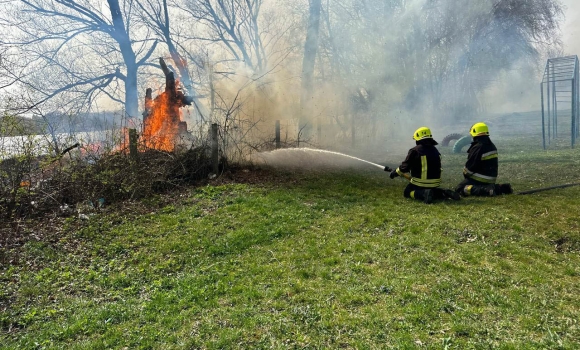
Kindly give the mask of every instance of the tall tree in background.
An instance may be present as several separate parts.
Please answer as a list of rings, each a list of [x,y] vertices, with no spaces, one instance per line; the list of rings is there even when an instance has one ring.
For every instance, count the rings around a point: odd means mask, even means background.
[[[299,127],[301,130],[305,128],[308,120],[312,120],[313,102],[314,76],[315,64],[319,43],[321,4],[321,0],[309,0],[309,13],[308,20],[302,65],[301,83],[302,87],[301,91],[300,106],[301,113]]]
[[[334,0],[327,3],[325,7],[321,45],[324,56],[320,62],[330,65],[329,71],[338,76],[345,89],[354,96],[362,89],[371,92],[374,114],[384,116],[386,111],[395,109],[409,111],[414,115],[434,114],[455,117],[467,117],[480,111],[480,96],[501,73],[523,65],[534,66],[542,54],[559,43],[558,24],[562,14],[561,4],[556,0],[429,0],[380,0],[359,1],[353,0]],[[357,104],[360,98],[351,98]]]
[[[263,73],[267,66],[267,57],[261,35],[259,23],[262,0],[184,0],[179,7],[191,18],[205,29],[184,38],[203,42],[207,44],[220,43],[224,49],[236,62],[242,62],[248,67],[259,74]]]
[[[186,56],[180,53],[179,46],[182,52],[188,52],[184,47],[180,47],[180,43],[175,41],[171,23],[170,9],[166,0],[143,0],[137,2],[144,25],[150,28],[154,31],[160,41],[165,44],[171,58],[176,66],[180,81],[183,85],[196,108],[200,116],[202,121],[206,119],[207,113],[200,101],[188,68]],[[202,63],[194,59],[194,63],[201,67]]]
[[[138,69],[144,66],[156,47],[157,41],[143,34],[136,38],[132,37],[144,32],[134,21],[134,3],[116,0],[107,0],[106,5],[99,1],[83,0],[79,1],[67,0],[26,0],[11,3],[7,11],[1,14],[3,24],[11,26],[12,30],[4,34],[0,40],[3,47],[9,47],[10,53],[26,66],[19,80],[33,96],[34,104],[30,108],[40,105],[58,95],[67,94],[69,103],[81,108],[89,106],[102,94],[124,105],[128,115],[132,117],[138,116]]]
[[[266,17],[262,0],[79,0],[16,0],[7,2],[7,11],[0,13],[0,24],[13,27],[0,40],[0,50],[10,65],[19,67],[15,75],[5,69],[0,81],[5,86],[17,81],[34,100],[31,107],[63,95],[57,106],[89,106],[102,94],[124,105],[129,115],[138,116],[138,86],[141,74],[148,73],[152,55],[171,57],[184,85],[192,97],[197,97],[196,91],[210,92],[214,97],[214,81],[218,89],[235,90],[246,81],[259,80],[278,63],[269,62],[275,51],[284,52],[289,47],[304,47],[303,51],[284,63],[286,82],[300,76],[300,111],[298,117],[301,128],[319,112],[312,103],[325,85],[337,91],[334,110],[346,121],[353,110],[362,111],[361,117],[387,118],[390,110],[404,110],[416,115],[425,113],[467,116],[467,112],[477,110],[480,96],[500,74],[523,62],[535,60],[546,48],[557,46],[559,21],[563,10],[557,0],[304,0],[272,0]],[[271,30],[266,26],[273,17],[275,21],[293,21],[287,28],[301,27],[279,41],[281,31]],[[198,70],[196,79],[186,65],[186,58]],[[290,92],[285,100],[298,101]],[[274,80],[262,86],[273,86]],[[305,41],[298,40],[305,34]]]

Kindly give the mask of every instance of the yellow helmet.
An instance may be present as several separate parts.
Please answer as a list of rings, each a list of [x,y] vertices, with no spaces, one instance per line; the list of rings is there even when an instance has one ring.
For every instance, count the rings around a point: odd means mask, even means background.
[[[485,123],[481,122],[480,122],[473,125],[470,130],[470,133],[472,137],[483,136],[489,136],[489,131],[488,127]]]
[[[413,137],[414,140],[417,141],[425,139],[432,138],[432,134],[430,129],[427,127],[421,127],[414,132]]]

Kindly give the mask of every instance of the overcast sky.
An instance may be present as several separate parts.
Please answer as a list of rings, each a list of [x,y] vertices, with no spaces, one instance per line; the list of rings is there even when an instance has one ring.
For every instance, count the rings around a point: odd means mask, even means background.
[[[564,24],[562,27],[563,40],[565,45],[565,50],[566,54],[576,55],[580,55],[580,0],[562,0],[562,3],[567,7],[566,14],[566,19]]]

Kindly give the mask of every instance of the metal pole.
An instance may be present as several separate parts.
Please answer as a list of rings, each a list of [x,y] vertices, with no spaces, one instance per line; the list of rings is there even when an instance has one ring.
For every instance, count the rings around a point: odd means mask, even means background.
[[[571,146],[573,149],[575,145],[576,131],[576,127],[575,122],[576,124],[575,115],[574,116],[576,107],[575,106],[576,102],[574,97],[576,93],[575,79],[573,79],[571,83],[572,87],[571,112],[572,110],[571,117]]]
[[[551,95],[550,90],[551,92],[550,83],[550,60],[548,60],[547,67],[546,66],[547,87],[547,101],[548,119],[547,123],[548,127],[548,144],[552,143],[551,142],[551,125],[552,121],[551,116],[551,102],[550,100],[552,96]]]
[[[576,67],[574,67],[574,72],[572,77],[571,86],[572,84],[571,101],[572,108],[571,113],[571,117],[573,126],[572,127],[572,134],[574,145],[575,145],[577,137],[576,132],[577,128],[576,111],[577,107],[576,106],[578,102],[575,97],[577,91],[576,78]]]
[[[278,120],[276,120],[275,129],[275,141],[276,149],[278,149],[281,147],[280,134],[280,121]]]
[[[219,171],[219,166],[218,145],[218,124],[214,122],[211,126],[211,157],[213,173],[217,175]]]
[[[575,67],[574,82],[576,87],[575,91],[575,95],[572,97],[575,98],[575,109],[574,111],[576,123],[575,137],[578,137],[580,132],[580,115],[579,111],[580,99],[580,84],[579,86],[580,79],[579,68],[580,70],[578,58],[576,56],[575,63]]]
[[[552,65],[552,85],[553,91],[552,89],[553,98],[552,96],[553,102],[553,136],[555,140],[557,137],[557,125],[558,121],[557,110],[557,90],[556,85],[555,68],[553,63]]]
[[[544,92],[543,83],[541,83],[541,105],[542,125],[542,129],[543,145],[543,149],[546,150],[546,146],[545,127],[545,121],[544,102]]]
[[[572,93],[572,100],[574,103],[574,109],[572,112],[573,117],[575,122],[574,121],[574,125],[577,127],[574,131],[574,139],[575,141],[578,136],[578,122],[580,122],[580,120],[578,120],[578,87],[578,60],[575,60],[576,64],[574,66],[574,82],[572,83],[574,87],[574,93]]]

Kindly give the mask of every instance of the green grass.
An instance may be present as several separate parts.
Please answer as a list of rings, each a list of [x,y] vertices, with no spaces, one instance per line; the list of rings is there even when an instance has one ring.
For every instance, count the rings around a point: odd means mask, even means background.
[[[580,343],[580,279],[579,186],[526,196],[477,198],[427,205],[402,198],[403,180],[390,180],[384,171],[282,174],[279,181],[258,185],[236,184],[190,189],[173,204],[136,217],[119,212],[93,216],[88,223],[70,219],[56,242],[31,241],[19,250],[19,264],[1,267],[0,348],[133,349],[323,348],[398,349],[576,349]],[[512,182],[516,191],[577,181],[580,170],[580,151],[563,148],[546,152],[533,148],[520,148],[514,141],[496,141],[500,151],[501,182]],[[443,149],[445,186],[451,187],[460,180],[465,154],[454,155]]]

